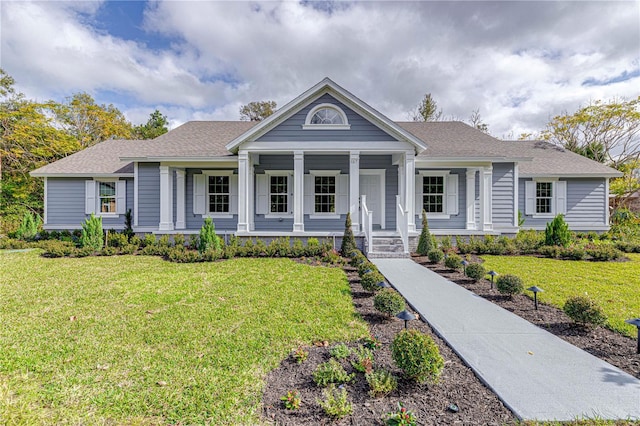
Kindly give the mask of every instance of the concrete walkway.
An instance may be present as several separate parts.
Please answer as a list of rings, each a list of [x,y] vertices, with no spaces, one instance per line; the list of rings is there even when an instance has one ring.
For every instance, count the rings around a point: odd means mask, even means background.
[[[570,344],[542,329],[457,285],[409,259],[371,259],[381,272],[431,326],[519,418],[527,420],[550,420],[567,421],[579,418],[622,419],[640,420],[640,380]]]

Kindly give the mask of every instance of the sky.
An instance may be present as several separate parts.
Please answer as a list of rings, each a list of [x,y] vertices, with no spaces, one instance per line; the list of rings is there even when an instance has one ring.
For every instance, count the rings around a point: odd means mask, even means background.
[[[509,139],[542,130],[553,116],[573,111],[593,100],[640,97],[640,1],[534,1],[411,1],[297,1],[242,2],[218,1],[0,1],[0,6],[0,66],[16,80],[16,88],[31,99],[60,101],[76,92],[89,92],[98,103],[115,104],[133,124],[144,123],[156,108],[168,117],[173,128],[189,120],[238,120],[240,107],[250,101],[273,100],[281,107],[327,76],[393,121],[406,121],[425,94],[430,92],[447,119],[467,120],[476,109],[494,137]]]

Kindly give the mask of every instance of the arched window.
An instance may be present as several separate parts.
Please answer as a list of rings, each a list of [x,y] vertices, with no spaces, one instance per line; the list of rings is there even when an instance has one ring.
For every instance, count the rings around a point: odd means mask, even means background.
[[[320,104],[311,109],[307,115],[303,129],[341,130],[350,128],[347,117],[343,110],[337,106],[332,104]]]

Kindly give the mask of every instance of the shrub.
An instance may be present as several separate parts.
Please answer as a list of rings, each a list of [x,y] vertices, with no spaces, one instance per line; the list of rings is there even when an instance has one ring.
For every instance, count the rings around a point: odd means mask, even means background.
[[[339,362],[332,358],[329,361],[321,364],[317,367],[313,374],[314,381],[318,386],[325,387],[330,384],[333,383],[341,384],[346,383],[352,380],[354,376],[353,374],[349,375],[347,373]]]
[[[286,409],[291,410],[296,410],[300,408],[301,402],[300,393],[296,390],[291,390],[293,391],[288,391],[286,395],[285,395],[280,398],[283,402]]]
[[[39,215],[34,215],[28,211],[24,213],[24,214],[21,222],[15,234],[16,238],[26,241],[34,240],[38,233],[38,229],[41,224],[41,220]]]
[[[461,257],[454,253],[450,253],[445,259],[444,265],[448,268],[454,270],[459,270],[462,266],[462,259]]]
[[[545,239],[543,234],[534,230],[520,230],[516,236],[514,241],[517,250],[522,254],[531,254],[537,252],[539,248],[543,245]]]
[[[131,209],[127,209],[126,213],[125,214],[125,227],[123,231],[123,233],[129,241],[131,238],[134,234],[132,226],[133,224],[133,217]]]
[[[508,274],[499,276],[496,282],[496,287],[499,293],[510,296],[511,297],[515,294],[519,294],[523,292],[524,288],[521,278],[515,275]]]
[[[483,265],[478,263],[471,263],[473,264],[469,264],[466,268],[466,275],[470,278],[472,279],[476,282],[480,280],[485,277],[486,273],[486,271]]]
[[[381,288],[377,285],[382,281],[384,281],[384,277],[377,271],[372,271],[374,272],[367,273],[362,276],[360,283],[364,290],[373,293],[378,292]]]
[[[332,249],[324,253],[322,259],[323,262],[333,265],[344,265],[345,261],[344,260],[336,250]]]
[[[358,273],[361,277],[365,274],[371,272],[378,272],[377,268],[374,264],[367,260],[364,261],[357,266],[358,272]]]
[[[422,213],[422,228],[418,243],[417,250],[416,250],[419,255],[427,255],[429,251],[433,248],[432,243],[431,235],[429,230],[427,216],[426,212],[423,208]]]
[[[562,248],[560,249],[559,256],[564,259],[577,260],[583,260],[586,256],[586,252],[584,248],[579,246],[571,246],[573,247]]]
[[[356,250],[354,255],[352,255],[350,263],[350,265],[354,267],[358,267],[359,264],[367,261],[367,260],[363,253],[358,250]]]
[[[593,260],[598,261],[607,261],[614,260],[618,259],[622,257],[622,253],[614,247],[609,245],[599,245],[597,246],[592,246],[587,248],[586,252]]]
[[[571,242],[571,233],[567,224],[564,220],[564,215],[558,214],[551,222],[547,224],[545,231],[545,245],[553,246],[551,245],[567,247]]]
[[[615,247],[619,250],[626,253],[640,253],[640,243],[629,242],[623,241],[619,241],[615,243]]]
[[[53,240],[49,240],[45,241],[39,241],[37,244],[38,247],[43,249],[44,251],[43,255],[47,257],[61,257],[70,256],[75,250],[75,246],[72,242]]]
[[[369,393],[371,397],[379,397],[387,395],[396,389],[398,385],[397,380],[388,370],[382,369],[376,369],[365,375],[366,380],[369,385],[370,391]]]
[[[186,250],[183,248],[174,247],[169,250],[166,256],[167,260],[178,263],[192,263],[199,262],[203,261],[203,256],[199,252],[191,250]]]
[[[308,238],[307,242],[306,251],[307,256],[317,256],[321,254],[322,252],[319,242],[317,238]]]
[[[397,366],[404,372],[407,377],[418,382],[430,382],[435,383],[440,375],[444,365],[444,361],[437,346],[431,337],[411,328],[410,330],[404,330],[397,334],[393,341],[391,346],[392,354],[392,358]]]
[[[95,253],[95,250],[91,247],[82,247],[78,249],[74,249],[71,254],[73,256],[80,258],[90,256]]]
[[[344,234],[343,235],[340,252],[345,257],[349,256],[352,251],[357,248],[352,228],[352,223],[351,219],[350,212],[348,212],[346,217]]]
[[[287,237],[280,237],[272,240],[266,249],[266,253],[268,257],[287,257],[291,256],[291,248],[290,239]]]
[[[338,359],[346,359],[351,354],[351,350],[347,345],[343,343],[339,343],[330,350],[330,355],[335,358]]]
[[[182,234],[175,234],[173,237],[174,246],[180,248],[184,248],[185,246],[185,236]]]
[[[202,254],[211,249],[216,250],[221,250],[220,241],[218,237],[215,233],[215,226],[211,218],[205,218],[204,223],[200,231],[199,238],[198,251]]]
[[[564,312],[574,321],[579,324],[584,325],[590,324],[594,326],[603,325],[607,319],[600,306],[593,300],[587,297],[581,296],[575,296],[575,297],[568,298],[563,307]]]
[[[381,313],[390,317],[399,313],[405,309],[405,302],[403,297],[396,291],[390,288],[383,288],[374,298],[374,307]]]
[[[133,244],[128,244],[120,248],[120,253],[124,255],[133,254],[138,248],[138,246]]]
[[[125,234],[114,232],[107,232],[107,240],[106,245],[110,247],[115,247],[119,248],[129,244],[129,239]]]
[[[318,400],[318,404],[322,407],[327,415],[338,419],[351,414],[353,410],[352,405],[348,400],[348,394],[345,388],[336,388],[333,384],[326,389],[325,389],[323,393],[325,397],[324,401]]]
[[[543,246],[539,248],[538,253],[542,256],[548,258],[558,258],[560,255],[560,251],[561,253],[560,247],[556,246]]]
[[[294,239],[292,248],[291,252],[293,257],[301,257],[304,255],[305,251],[304,245],[301,239]]]
[[[145,234],[143,239],[142,242],[142,246],[146,248],[147,247],[153,246],[157,245],[157,240],[155,235],[151,234]]]
[[[441,238],[440,243],[440,248],[441,248],[443,252],[447,253],[453,250],[453,248],[450,236],[446,236]]]
[[[301,347],[298,347],[294,352],[292,356],[297,363],[300,364],[307,360],[309,353],[308,351]]]
[[[138,247],[139,248],[142,243],[141,239],[138,236],[134,235],[130,238],[130,244],[135,246],[137,250]]]
[[[102,256],[113,256],[117,254],[118,254],[118,250],[114,247],[110,247],[109,246],[102,248],[102,249],[98,254]]]
[[[474,250],[474,244],[475,240],[473,236],[470,237],[469,243],[465,242],[461,237],[457,236],[455,238],[456,246],[458,253],[463,254],[468,254],[473,252]]]
[[[354,351],[355,359],[351,361],[351,364],[355,370],[364,373],[370,373],[373,369],[373,351],[361,345]]]
[[[386,426],[417,426],[417,421],[414,413],[403,406],[402,402],[398,402],[398,407],[396,411],[391,413],[387,413]]]
[[[80,247],[90,249],[94,251],[99,251],[104,244],[104,240],[102,224],[102,217],[97,217],[92,213],[90,217],[86,219],[82,226],[82,232],[80,240]]]
[[[440,263],[444,258],[444,253],[439,249],[433,249],[429,251],[427,255],[429,259],[432,263]]]
[[[373,350],[380,348],[381,344],[379,340],[374,336],[372,334],[361,339],[364,347]]]
[[[199,245],[199,240],[198,235],[192,234],[189,236],[189,240],[188,247],[194,250],[197,250]]]

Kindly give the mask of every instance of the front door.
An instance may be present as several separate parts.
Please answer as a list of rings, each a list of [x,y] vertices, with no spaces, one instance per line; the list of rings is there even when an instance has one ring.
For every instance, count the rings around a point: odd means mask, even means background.
[[[360,176],[360,193],[366,196],[366,203],[369,210],[373,212],[372,217],[373,224],[376,228],[383,229],[385,228],[384,196],[384,171],[370,171],[362,170]]]

